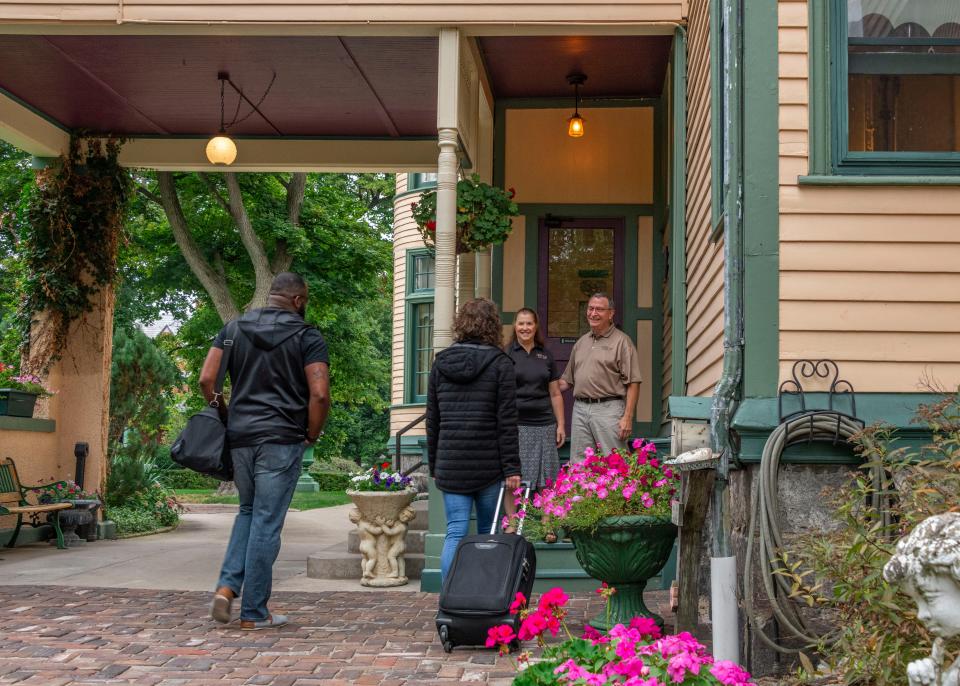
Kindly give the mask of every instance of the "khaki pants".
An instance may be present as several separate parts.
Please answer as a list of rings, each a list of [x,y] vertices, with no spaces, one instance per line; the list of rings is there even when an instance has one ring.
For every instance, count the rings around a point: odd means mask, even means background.
[[[588,446],[607,454],[614,448],[625,448],[628,442],[618,439],[619,421],[625,410],[625,399],[596,403],[588,403],[575,401],[572,414],[570,462],[578,462],[584,460],[584,451]]]

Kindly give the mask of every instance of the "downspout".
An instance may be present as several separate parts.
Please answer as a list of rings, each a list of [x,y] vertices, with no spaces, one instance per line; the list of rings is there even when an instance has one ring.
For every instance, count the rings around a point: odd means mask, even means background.
[[[736,558],[731,547],[731,527],[727,492],[731,458],[735,454],[730,438],[730,426],[739,396],[743,374],[743,273],[742,178],[742,105],[741,77],[742,15],[741,0],[721,0],[722,31],[724,130],[723,160],[724,180],[724,347],[722,375],[715,389],[711,411],[711,447],[720,457],[716,472],[712,502],[711,601],[713,652],[715,659],[739,662],[739,644]]]

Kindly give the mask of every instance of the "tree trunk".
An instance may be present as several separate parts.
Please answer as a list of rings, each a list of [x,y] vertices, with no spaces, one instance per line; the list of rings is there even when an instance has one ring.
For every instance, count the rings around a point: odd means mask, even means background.
[[[227,322],[239,316],[239,309],[234,302],[225,279],[206,259],[189,230],[177,193],[172,172],[158,172],[159,187],[162,206],[169,222],[176,242],[189,267],[209,295],[222,321]]]
[[[205,257],[191,234],[178,197],[173,173],[158,172],[160,195],[158,199],[146,190],[145,195],[159,201],[168,219],[175,239],[189,267],[209,295],[223,324],[240,316],[240,309],[232,298],[219,254],[214,256],[213,265]],[[269,259],[264,245],[255,231],[247,212],[236,173],[225,173],[228,195],[226,199],[220,194],[214,181],[204,173],[201,177],[218,203],[229,212],[253,266],[255,284],[253,297],[244,309],[248,310],[266,306],[272,281],[275,275],[290,268],[294,257],[288,253],[286,241],[279,241],[273,259]],[[300,213],[304,201],[306,182],[306,173],[294,173],[286,184],[288,221],[295,227],[300,227]],[[236,495],[236,485],[232,482],[221,482],[217,489],[217,495]]]

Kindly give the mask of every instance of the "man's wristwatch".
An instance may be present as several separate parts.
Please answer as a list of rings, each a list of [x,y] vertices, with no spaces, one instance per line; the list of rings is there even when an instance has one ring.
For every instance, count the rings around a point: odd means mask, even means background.
[[[317,435],[316,437],[312,438],[310,438],[308,434],[308,436],[306,436],[306,441],[311,444],[316,443],[317,440],[324,435],[324,431],[321,430]]]

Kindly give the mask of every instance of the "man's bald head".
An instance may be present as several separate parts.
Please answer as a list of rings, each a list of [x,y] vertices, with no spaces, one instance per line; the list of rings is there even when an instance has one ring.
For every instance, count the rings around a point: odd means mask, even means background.
[[[293,272],[281,272],[275,276],[271,284],[270,295],[282,295],[291,298],[300,295],[305,295],[307,291],[307,285],[304,279],[299,275]]]
[[[274,277],[270,288],[269,303],[270,307],[279,307],[293,311],[304,317],[308,295],[308,288],[304,279],[298,274],[291,272],[281,272]]]

